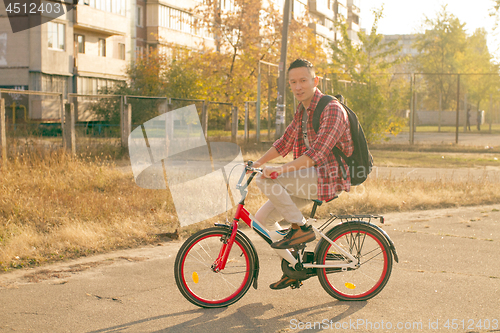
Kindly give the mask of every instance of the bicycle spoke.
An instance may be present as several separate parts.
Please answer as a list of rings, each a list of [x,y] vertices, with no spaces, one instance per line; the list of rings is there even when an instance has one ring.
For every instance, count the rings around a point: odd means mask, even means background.
[[[206,253],[209,258],[213,260],[213,259],[210,254],[206,251],[202,244],[199,243],[198,246],[199,244],[199,248],[200,246],[205,253]]]
[[[189,257],[192,258],[194,260],[195,260],[207,267],[208,267],[212,266],[210,264],[206,264],[205,261],[201,255],[195,250],[194,250],[196,254],[199,254],[197,255],[201,258],[197,258],[196,256],[192,255]]]
[[[361,265],[365,264],[378,256],[383,253],[382,251],[373,256],[369,259],[365,261],[361,264],[359,265]]]

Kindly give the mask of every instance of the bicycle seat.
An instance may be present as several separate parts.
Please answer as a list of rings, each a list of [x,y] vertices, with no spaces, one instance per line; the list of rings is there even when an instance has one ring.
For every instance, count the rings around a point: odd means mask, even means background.
[[[323,201],[315,199],[312,199],[313,202],[319,206],[323,204]],[[327,203],[334,200],[334,199],[338,198],[338,195],[336,195],[331,199],[324,202]]]
[[[310,218],[314,218],[314,217],[317,207],[322,205],[323,203],[323,201],[315,199],[312,199],[312,200],[314,203],[314,205],[311,212]],[[327,203],[339,197],[337,196],[339,195],[335,195],[332,199],[325,201]]]

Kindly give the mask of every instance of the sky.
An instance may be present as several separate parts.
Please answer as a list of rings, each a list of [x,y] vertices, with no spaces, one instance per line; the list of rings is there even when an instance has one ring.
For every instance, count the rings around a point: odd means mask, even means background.
[[[422,31],[422,24],[426,16],[431,19],[435,18],[443,5],[447,5],[447,10],[458,18],[462,23],[466,23],[465,28],[468,33],[472,34],[474,30],[480,27],[484,27],[488,34],[488,48],[498,61],[500,58],[500,25],[496,32],[493,29],[495,22],[495,17],[490,17],[488,13],[492,10],[494,4],[493,0],[395,0],[360,0],[361,18],[361,28],[370,31],[373,23],[374,17],[371,9],[379,8],[384,4],[383,16],[379,23],[377,32],[381,34],[407,34],[416,33]]]

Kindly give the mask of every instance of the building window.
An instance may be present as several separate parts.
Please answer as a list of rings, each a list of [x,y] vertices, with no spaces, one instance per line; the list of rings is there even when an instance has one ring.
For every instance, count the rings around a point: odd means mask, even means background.
[[[190,13],[185,11],[178,10],[178,9],[162,5],[160,5],[159,12],[159,26],[187,33],[193,34],[202,37],[214,38],[213,37],[209,30],[205,27],[201,26],[200,22]]]
[[[136,25],[139,27],[143,27],[143,7],[141,6],[137,6],[137,12]]]
[[[126,15],[126,0],[78,0],[78,3],[88,5],[93,8],[124,16]]]
[[[47,23],[48,39],[48,47],[51,49],[61,50],[65,50],[65,25],[60,23],[49,22]]]
[[[101,38],[99,38],[98,43],[98,54],[99,56],[106,57],[106,40]]]
[[[79,34],[75,35],[75,39],[77,46],[77,52],[80,53],[85,53],[85,36],[83,35],[77,35]]]
[[[119,59],[124,60],[125,60],[125,44],[121,43],[118,44],[119,50]]]
[[[138,57],[142,57],[144,54],[144,47],[142,46],[136,46],[136,56]]]

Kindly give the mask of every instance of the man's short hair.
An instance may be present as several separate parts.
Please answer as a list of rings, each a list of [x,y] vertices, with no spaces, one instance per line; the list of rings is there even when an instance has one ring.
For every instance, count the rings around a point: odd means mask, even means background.
[[[307,68],[311,74],[314,79],[315,75],[315,69],[313,64],[307,60],[305,59],[299,59],[301,58],[297,59],[291,63],[288,69],[288,74],[291,69],[303,67]]]

